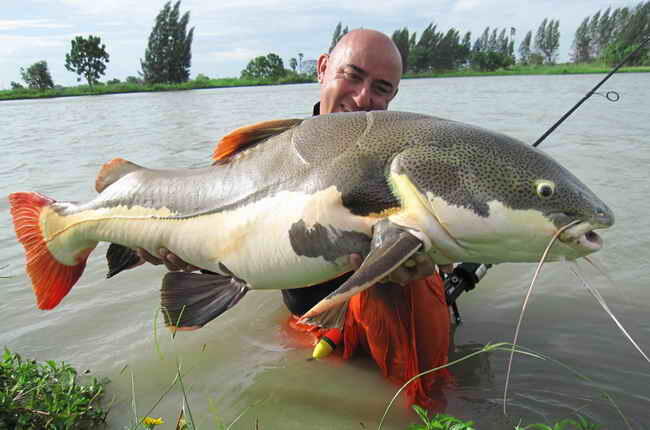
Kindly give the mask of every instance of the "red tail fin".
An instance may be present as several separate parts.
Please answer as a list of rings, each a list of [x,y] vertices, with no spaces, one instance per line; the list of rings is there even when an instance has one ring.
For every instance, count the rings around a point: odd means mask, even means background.
[[[87,258],[93,248],[84,250],[75,256],[78,264],[71,266],[60,263],[49,250],[39,223],[40,216],[44,208],[50,205],[56,201],[40,194],[22,192],[10,194],[9,198],[15,231],[19,241],[24,245],[26,256],[26,269],[32,281],[32,285],[37,299],[37,306],[41,309],[52,309],[62,300],[83,273]]]

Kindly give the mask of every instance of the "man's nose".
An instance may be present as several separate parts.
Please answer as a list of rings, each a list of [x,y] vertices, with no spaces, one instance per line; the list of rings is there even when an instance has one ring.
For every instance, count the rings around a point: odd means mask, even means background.
[[[373,100],[371,95],[371,91],[368,85],[364,84],[365,85],[361,85],[354,98],[354,100],[359,110],[371,110],[373,107]]]

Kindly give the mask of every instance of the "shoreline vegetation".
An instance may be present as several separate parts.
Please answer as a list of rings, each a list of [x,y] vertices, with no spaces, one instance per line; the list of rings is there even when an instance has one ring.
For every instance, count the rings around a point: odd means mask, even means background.
[[[110,410],[116,398],[107,401],[109,379],[90,376],[90,370],[81,372],[64,362],[47,361],[43,362],[24,358],[6,348],[0,356],[0,429],[17,428],[28,430],[78,429],[104,427],[110,422]],[[407,430],[478,430],[481,426],[473,421],[466,421],[441,413],[432,414],[417,405],[412,406],[419,419],[418,423],[405,424]],[[598,430],[603,427],[576,413],[574,418],[566,418],[554,423],[513,424],[512,430]],[[197,428],[190,412],[179,368],[173,384],[161,397],[165,397],[176,383],[180,382],[183,399],[175,430],[193,430]],[[155,418],[148,415],[154,413],[157,403],[144,415],[136,413],[136,399],[132,398],[133,418],[127,430],[151,430],[171,418]],[[222,423],[220,417],[215,416],[215,422],[221,422],[208,428],[219,430],[229,429],[245,413],[254,414],[255,410],[250,411],[246,408],[228,427]],[[498,349],[505,344],[494,344],[472,354],[486,352],[489,348]],[[378,428],[382,428],[383,417]]]
[[[106,83],[98,83],[91,87],[87,85],[82,85],[71,87],[58,87],[43,90],[26,88],[7,90],[0,90],[0,101],[83,96],[90,95],[101,95],[145,92],[178,91],[200,89],[223,88],[255,86],[296,84],[317,82],[313,76],[302,74],[292,73],[285,77],[275,80],[263,80],[232,78],[222,78],[212,79],[202,75],[193,80],[178,84],[145,84],[129,82]],[[495,76],[528,75],[588,74],[597,74],[608,73],[613,68],[605,64],[584,64],[564,63],[552,65],[515,65],[507,68],[490,71],[463,70],[420,73],[406,73],[401,79],[468,77]],[[650,66],[621,67],[618,73],[650,73]]]

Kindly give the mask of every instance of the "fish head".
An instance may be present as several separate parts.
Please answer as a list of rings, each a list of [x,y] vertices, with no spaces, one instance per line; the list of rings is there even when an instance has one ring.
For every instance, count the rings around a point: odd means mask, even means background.
[[[439,264],[461,261],[490,263],[538,261],[557,232],[570,224],[559,236],[549,251],[547,260],[576,259],[597,251],[603,246],[603,241],[594,230],[608,228],[614,224],[614,215],[610,208],[573,174],[545,153],[531,146],[505,135],[451,121],[433,120],[420,131],[420,143],[410,146],[392,160],[389,176],[394,192],[400,197],[404,209],[393,217],[394,222],[420,231],[428,253]]]

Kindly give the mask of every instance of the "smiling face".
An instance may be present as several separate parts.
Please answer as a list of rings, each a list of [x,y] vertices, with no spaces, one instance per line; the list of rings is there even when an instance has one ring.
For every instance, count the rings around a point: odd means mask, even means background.
[[[320,93],[320,114],[338,112],[381,110],[386,110],[390,102],[396,95],[402,71],[402,65],[400,53],[390,38],[379,32],[371,30],[354,30],[342,38],[330,54],[324,54],[319,57],[317,67],[318,77],[321,84]]]

